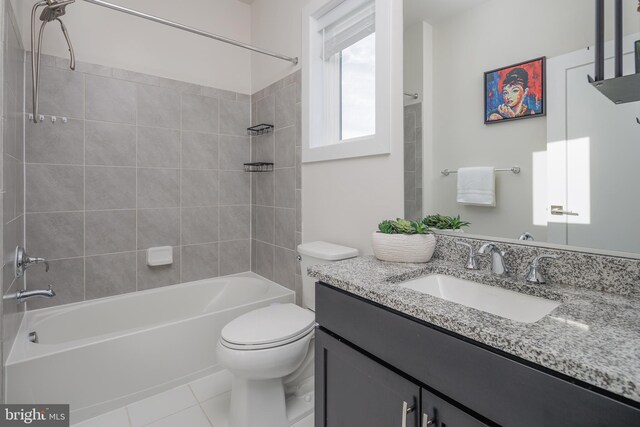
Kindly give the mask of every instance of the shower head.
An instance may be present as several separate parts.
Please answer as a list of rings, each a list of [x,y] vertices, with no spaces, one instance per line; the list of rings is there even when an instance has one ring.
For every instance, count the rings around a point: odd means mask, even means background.
[[[46,0],[46,3],[40,16],[40,20],[44,22],[50,22],[55,20],[62,16],[66,13],[66,6],[70,4],[75,2],[75,0]]]

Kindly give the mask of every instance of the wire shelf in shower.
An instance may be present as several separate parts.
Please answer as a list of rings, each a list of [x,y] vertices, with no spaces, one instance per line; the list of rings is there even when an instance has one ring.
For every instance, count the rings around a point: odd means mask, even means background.
[[[272,172],[273,170],[274,165],[273,163],[263,162],[254,162],[252,163],[244,163],[244,171],[247,172]]]
[[[249,136],[258,136],[266,134],[273,132],[274,126],[270,124],[266,124],[261,124],[255,125],[246,129]]]

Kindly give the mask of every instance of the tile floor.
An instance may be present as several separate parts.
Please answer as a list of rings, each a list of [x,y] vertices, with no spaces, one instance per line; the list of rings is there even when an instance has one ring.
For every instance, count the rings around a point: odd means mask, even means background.
[[[231,383],[232,379],[231,374],[227,371],[221,371],[214,374],[137,402],[131,404],[125,407],[73,425],[75,427],[224,427],[228,427],[228,415]],[[312,399],[306,396],[288,400],[288,413],[292,419],[300,419],[291,427],[313,427]]]

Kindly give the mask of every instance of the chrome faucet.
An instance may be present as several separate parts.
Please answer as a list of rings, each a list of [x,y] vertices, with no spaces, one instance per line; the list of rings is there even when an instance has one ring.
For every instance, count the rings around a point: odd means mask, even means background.
[[[548,255],[541,255],[535,257],[531,263],[528,270],[527,274],[525,275],[525,279],[527,283],[538,284],[546,284],[546,279],[542,272],[540,262],[545,259],[558,259],[560,256]]]
[[[469,249],[468,256],[466,263],[465,268],[471,270],[478,270],[480,269],[478,261],[478,254],[476,254],[472,245],[464,242],[455,241],[455,246],[461,246],[465,247]]]
[[[14,293],[5,295],[2,299],[7,300],[16,299],[18,303],[22,303],[31,298],[38,297],[52,298],[56,295],[50,284],[47,290],[21,290]]]
[[[15,260],[14,265],[15,273],[15,277],[18,278],[23,277],[25,270],[34,265],[42,263],[45,265],[45,271],[48,272],[49,270],[49,264],[44,258],[32,257],[27,254],[23,247],[17,246],[15,252]]]
[[[481,247],[478,251],[478,255],[491,255],[491,270],[494,275],[501,276],[505,277],[510,275],[511,273],[504,260],[505,252],[500,250],[496,244],[497,243],[489,242],[481,246]]]

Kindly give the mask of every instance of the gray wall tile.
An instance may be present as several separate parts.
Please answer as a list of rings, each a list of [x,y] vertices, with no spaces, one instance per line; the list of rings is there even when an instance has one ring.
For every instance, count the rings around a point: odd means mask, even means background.
[[[274,125],[275,119],[275,95],[271,95],[256,101],[256,114],[252,121],[254,125],[259,124],[269,124]]]
[[[182,206],[212,206],[218,204],[219,180],[218,175],[218,171],[212,170],[182,170]]]
[[[218,156],[219,148],[218,135],[193,132],[182,132],[182,168],[205,169],[218,169]]]
[[[40,72],[39,101],[39,114],[73,117],[74,118],[84,118],[84,75],[67,70],[62,70],[46,66],[42,66]],[[27,111],[32,111],[31,83],[31,79],[27,79],[27,86],[26,107]]]
[[[270,162],[275,163],[275,136],[273,132],[268,134],[264,135],[253,138],[252,151],[252,161],[256,161]]]
[[[181,259],[182,269],[182,281],[186,282],[219,276],[218,260],[219,261],[219,243],[211,243],[209,244],[183,246]]]
[[[119,124],[105,122],[87,121],[85,123],[85,161],[87,165],[131,166],[136,166],[136,127],[131,125]]]
[[[270,244],[254,240],[252,243],[252,271],[270,280],[273,280],[274,268],[274,246]]]
[[[242,136],[247,136],[247,128],[250,121],[250,107],[249,103],[224,100],[220,100],[220,134]]]
[[[26,192],[27,196],[26,207],[28,212],[63,211],[80,210],[84,208],[83,193],[83,166],[68,166],[29,164],[26,168]]]
[[[275,245],[293,250],[295,246],[296,217],[294,209],[282,208],[275,208]]]
[[[280,207],[295,208],[295,168],[289,168],[285,169],[278,169],[274,171],[275,181],[275,191],[274,200],[275,206]]]
[[[244,170],[243,164],[249,162],[251,158],[250,141],[249,137],[239,137],[235,136],[221,135],[219,142],[219,168],[222,170]]]
[[[137,233],[138,249],[147,249],[151,247],[162,246],[178,246],[180,243],[180,208],[166,208],[162,209],[138,209],[137,227],[138,227]]]
[[[250,237],[251,216],[250,207],[249,205],[241,205],[237,206],[220,206],[220,240],[232,240],[249,239]]]
[[[294,291],[295,283],[295,272],[296,254],[294,251],[278,247],[274,247],[274,257],[273,280],[278,283]]]
[[[115,210],[113,211],[88,211],[85,215],[85,248],[87,256],[136,250],[136,210]]]
[[[282,128],[294,125],[295,121],[296,88],[295,85],[287,85],[276,93],[275,114],[275,124],[276,128]]]
[[[220,275],[224,275],[235,274],[243,272],[250,271],[251,267],[250,262],[250,240],[244,240],[220,242]]]
[[[27,120],[25,124],[26,132],[26,141],[25,150],[26,162],[33,163],[78,164],[82,165],[84,161],[84,125],[82,120],[70,119],[66,124],[61,121],[53,122],[46,120],[43,122],[36,124]]]
[[[176,169],[154,169],[138,168],[138,208],[176,207],[180,206],[180,171]]]
[[[86,118],[90,120],[99,120],[122,123],[135,123],[136,119],[136,85],[130,82],[108,78],[89,75],[86,75]]]
[[[182,208],[181,219],[181,228],[182,244],[184,245],[215,242],[219,241],[218,230],[219,219],[218,206],[212,207],[204,207]]]
[[[144,127],[139,126],[137,132],[138,144],[137,153],[138,167],[180,168],[180,133],[178,130]]]
[[[86,300],[111,296],[136,291],[136,263],[137,261],[136,252],[126,252],[117,254],[103,255],[86,257],[85,262],[86,274],[85,294]]]
[[[220,171],[220,205],[243,204],[250,204],[250,174],[240,171]]]
[[[116,209],[131,209],[136,207],[136,168],[114,167],[88,166],[85,169],[85,201],[87,210]]]
[[[295,166],[296,157],[295,138],[295,127],[291,126],[275,132],[275,163],[274,167],[277,168],[291,167]]]
[[[65,258],[79,257],[84,255],[84,212],[64,212],[62,213],[48,213],[26,214],[26,247],[33,256],[43,257],[49,260]]]
[[[50,298],[37,298],[27,301],[28,309],[36,309],[77,302],[84,300],[84,258],[74,258],[54,261],[50,261],[50,268],[49,272],[45,272],[44,268],[38,268],[39,266],[29,269],[27,276],[28,289],[47,289],[51,284],[57,296]]]
[[[273,207],[253,206],[253,238],[264,242],[273,244],[275,237],[275,230],[274,226],[275,216],[275,211]]]
[[[219,110],[218,99],[195,95],[182,95],[182,129],[196,131],[211,133],[218,133],[218,118]]]
[[[160,127],[176,129],[180,129],[180,95],[177,91],[173,89],[141,84],[137,84],[137,112],[138,124],[144,126]]]
[[[180,247],[173,247],[173,262],[171,265],[157,266],[148,266],[146,262],[146,251],[138,251],[137,258],[138,265],[137,270],[137,291],[172,285],[180,283]]]

